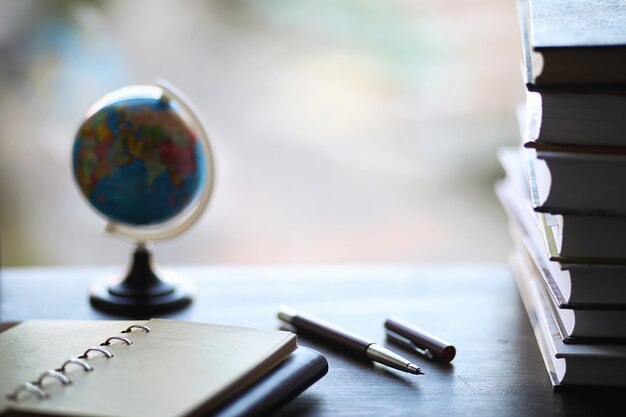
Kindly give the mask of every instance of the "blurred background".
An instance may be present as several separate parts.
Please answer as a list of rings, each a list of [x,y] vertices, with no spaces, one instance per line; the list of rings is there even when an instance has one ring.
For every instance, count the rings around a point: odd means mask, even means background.
[[[505,217],[492,191],[494,181],[502,175],[496,160],[497,147],[518,142],[514,108],[524,94],[519,67],[520,47],[515,2],[494,0],[465,1],[435,0],[355,0],[81,1],[1,0],[0,5],[0,255],[1,266],[125,264],[133,246],[104,233],[105,221],[88,207],[72,179],[70,155],[73,138],[87,108],[105,93],[129,84],[148,83],[162,77],[180,88],[197,104],[208,126],[217,160],[218,175],[216,192],[205,216],[184,236],[155,246],[160,264],[382,262],[505,262],[509,246]]]

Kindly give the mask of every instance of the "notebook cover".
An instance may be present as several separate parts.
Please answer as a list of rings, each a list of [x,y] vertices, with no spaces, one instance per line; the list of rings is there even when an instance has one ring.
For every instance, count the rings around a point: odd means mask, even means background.
[[[233,401],[218,410],[214,415],[218,417],[245,417],[270,414],[286,404],[320,379],[328,372],[328,362],[322,354],[310,348],[299,346],[291,355],[254,385],[245,391]],[[20,323],[18,322],[5,322],[0,324],[0,333]]]
[[[71,368],[68,376],[74,383],[68,386],[47,381],[44,391],[49,397],[44,401],[26,395],[19,401],[2,400],[3,409],[12,413],[38,414],[107,415],[133,416],[144,415],[180,416],[212,413],[244,392],[293,353],[297,347],[295,335],[286,332],[270,331],[230,326],[162,320],[151,320],[147,323],[153,331],[149,333],[135,332],[126,335],[132,344],[114,343],[106,347],[114,356],[109,360],[102,354],[90,356],[88,360],[96,371],[87,373]],[[11,329],[1,335],[12,334],[12,338],[5,338],[3,348],[10,359],[2,367],[5,371],[14,373],[0,384],[6,393],[13,392],[20,382],[33,380],[47,369],[54,369],[69,357],[76,356],[96,340],[115,334],[132,322],[114,321],[35,321],[19,324],[20,330]],[[128,389],[140,386],[144,389]],[[113,397],[118,401],[107,401]]]

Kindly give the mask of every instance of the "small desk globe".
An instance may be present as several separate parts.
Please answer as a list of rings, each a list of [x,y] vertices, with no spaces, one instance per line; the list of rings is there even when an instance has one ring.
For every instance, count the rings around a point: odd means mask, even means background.
[[[106,282],[97,283],[92,289],[90,300],[93,306],[108,312],[131,316],[146,316],[178,310],[191,302],[191,291],[186,281],[160,277],[155,273],[152,255],[148,247],[151,242],[172,238],[181,234],[194,224],[206,208],[212,191],[214,178],[212,151],[205,130],[189,100],[164,81],[156,85],[129,86],[108,94],[93,105],[88,112],[75,137],[73,148],[73,174],[80,191],[91,207],[108,221],[107,231],[136,243],[137,247],[128,274],[119,282],[110,284]]]

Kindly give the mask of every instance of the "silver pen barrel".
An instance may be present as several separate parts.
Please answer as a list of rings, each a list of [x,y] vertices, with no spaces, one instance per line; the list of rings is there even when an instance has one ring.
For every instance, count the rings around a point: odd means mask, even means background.
[[[384,347],[375,343],[373,343],[368,346],[366,353],[367,357],[371,360],[399,370],[418,375],[423,374],[423,373],[419,367],[399,355]]]

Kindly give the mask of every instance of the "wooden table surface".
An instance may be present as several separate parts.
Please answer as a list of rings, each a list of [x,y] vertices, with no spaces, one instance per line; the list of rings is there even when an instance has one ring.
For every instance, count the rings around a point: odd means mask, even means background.
[[[276,315],[277,305],[286,304],[316,315],[375,340],[384,342],[383,322],[388,315],[395,315],[410,321],[455,344],[458,354],[450,366],[429,362],[391,345],[386,345],[418,363],[425,372],[425,376],[413,376],[378,365],[357,361],[341,352],[306,338],[300,338],[300,344],[320,351],[328,358],[330,370],[326,376],[278,412],[279,416],[525,416],[588,415],[603,414],[624,404],[625,390],[581,389],[553,392],[531,329],[509,270],[504,266],[464,266],[370,265],[275,267],[189,267],[171,268],[175,272],[192,280],[197,288],[195,300],[189,308],[167,317],[176,319],[238,325],[270,329],[281,327]],[[116,318],[93,310],[88,303],[88,287],[96,280],[118,272],[112,268],[9,268],[0,271],[0,320],[7,321],[41,318],[58,319],[95,319]]]

